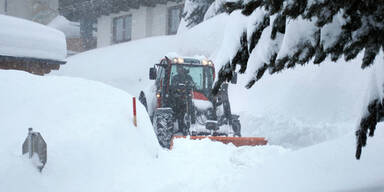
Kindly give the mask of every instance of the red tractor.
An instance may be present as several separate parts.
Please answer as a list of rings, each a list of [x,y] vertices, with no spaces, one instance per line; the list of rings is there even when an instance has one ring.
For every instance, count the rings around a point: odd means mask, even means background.
[[[266,144],[266,140],[258,138],[257,142],[249,143],[249,138],[241,138],[241,126],[238,115],[232,114],[228,97],[228,84],[224,83],[216,96],[211,93],[215,78],[215,70],[213,62],[209,60],[203,60],[191,58],[172,58],[164,57],[161,62],[150,69],[149,76],[150,80],[156,80],[155,85],[156,92],[153,97],[156,101],[156,105],[149,109],[151,118],[155,132],[158,138],[160,145],[166,148],[170,148],[172,143],[172,138],[178,138],[188,136],[192,139],[200,139],[208,137],[213,140],[221,141],[226,143],[230,142],[236,145],[255,145]],[[148,109],[146,99],[143,91],[140,95],[140,100]],[[237,76],[235,73],[232,83],[236,83]]]

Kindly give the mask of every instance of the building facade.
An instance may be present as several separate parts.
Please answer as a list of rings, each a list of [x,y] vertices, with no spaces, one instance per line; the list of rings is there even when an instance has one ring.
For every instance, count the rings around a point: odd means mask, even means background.
[[[81,37],[85,48],[90,49],[94,47],[93,40],[95,37],[97,47],[104,47],[110,45],[153,36],[162,35],[169,35],[176,34],[182,15],[185,0],[59,0],[59,8],[60,14],[72,21],[80,22]]]
[[[58,14],[58,0],[0,0],[0,14],[2,14],[21,18],[29,20],[43,24],[47,24],[55,18]]]
[[[153,36],[166,35],[171,35],[176,34],[182,16],[183,2],[168,2],[164,4],[159,4],[153,7],[141,6],[137,9],[132,9],[128,11],[120,11],[120,12],[107,15],[103,15],[97,18],[97,47],[102,47],[123,42],[140,39]]]

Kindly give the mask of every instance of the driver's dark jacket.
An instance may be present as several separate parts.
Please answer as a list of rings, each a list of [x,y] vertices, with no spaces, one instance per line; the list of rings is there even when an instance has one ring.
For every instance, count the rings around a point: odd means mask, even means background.
[[[188,74],[176,74],[176,75],[172,77],[171,86],[176,87],[180,84],[185,84],[189,86],[193,86],[193,81],[192,77]]]
[[[172,78],[171,85],[171,90],[170,94],[171,100],[170,100],[173,106],[172,107],[175,111],[176,112],[176,116],[183,115],[186,111],[186,104],[188,97],[189,92],[190,92],[194,85],[192,77],[188,74],[177,74]]]

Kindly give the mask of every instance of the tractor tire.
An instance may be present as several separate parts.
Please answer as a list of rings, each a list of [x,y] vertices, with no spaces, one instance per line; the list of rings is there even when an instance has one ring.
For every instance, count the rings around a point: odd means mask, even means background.
[[[153,119],[153,125],[160,145],[165,148],[170,148],[170,145],[173,134],[174,126],[173,116],[173,112],[171,108],[160,108],[155,111]]]

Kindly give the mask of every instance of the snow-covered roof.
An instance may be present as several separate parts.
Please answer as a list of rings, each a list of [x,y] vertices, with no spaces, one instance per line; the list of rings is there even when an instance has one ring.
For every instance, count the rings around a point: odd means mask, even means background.
[[[60,15],[59,15],[48,24],[48,26],[52,27],[59,30],[63,32],[67,38],[76,38],[80,37],[80,24],[77,22],[73,22],[68,20],[64,17]]]
[[[146,7],[153,7],[159,4],[165,4],[169,2],[174,2],[179,3],[185,0],[135,0],[137,1],[129,0],[112,0],[114,1],[106,0],[61,0],[59,5],[60,13],[70,20],[76,21],[85,16],[89,18],[95,18],[99,17],[103,15],[107,15],[121,11],[128,11],[132,9],[137,9],[141,6]]]
[[[0,56],[7,56],[29,58],[45,59],[47,60],[64,61],[67,56],[65,35],[61,31],[30,21],[14,17],[4,15],[0,15],[0,24],[1,28],[0,33]]]

